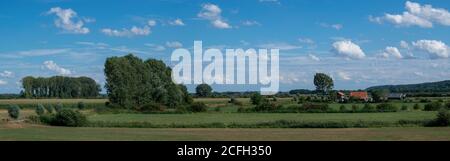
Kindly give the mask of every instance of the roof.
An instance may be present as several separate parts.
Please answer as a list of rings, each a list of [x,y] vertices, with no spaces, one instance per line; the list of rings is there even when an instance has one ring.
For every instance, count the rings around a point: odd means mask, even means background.
[[[338,95],[340,95],[344,96],[345,94],[342,92],[337,92]]]
[[[352,97],[361,98],[359,99],[364,99],[368,98],[368,93],[366,92],[351,92],[350,95]]]

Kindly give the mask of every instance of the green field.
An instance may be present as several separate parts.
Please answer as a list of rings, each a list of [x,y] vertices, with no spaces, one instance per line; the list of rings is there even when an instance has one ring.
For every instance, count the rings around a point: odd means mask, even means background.
[[[158,129],[152,128],[81,128],[59,127],[53,127],[30,125],[6,127],[0,124],[0,140],[129,140],[133,141],[142,140],[154,140],[158,141],[169,140],[186,140],[190,141],[211,140],[252,140],[256,141],[273,140],[271,141],[280,140],[288,141],[301,140],[318,140],[322,141],[327,140],[336,140],[340,141],[353,140],[363,141],[370,140],[380,140],[384,141],[393,140],[415,140],[424,141],[428,140],[437,141],[441,140],[446,141],[450,141],[450,127],[434,128],[415,127],[399,128],[360,128],[354,129],[350,128],[342,129],[215,129],[203,128],[199,129],[185,128],[181,129],[171,128]]]
[[[110,114],[92,115],[88,117],[90,121],[126,122],[149,122],[155,124],[196,124],[217,122],[222,123],[253,123],[282,120],[303,121],[318,121],[316,122],[325,121],[372,121],[395,122],[399,120],[416,120],[433,119],[437,113],[435,112],[416,111],[418,112],[403,112],[381,113],[204,113],[182,114]]]

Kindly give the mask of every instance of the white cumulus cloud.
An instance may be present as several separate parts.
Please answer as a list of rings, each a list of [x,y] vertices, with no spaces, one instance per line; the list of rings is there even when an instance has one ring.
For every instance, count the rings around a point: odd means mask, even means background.
[[[338,71],[337,74],[340,79],[345,80],[347,81],[353,79],[349,76],[351,75],[346,72]]]
[[[440,8],[435,8],[431,5],[426,4],[422,5],[418,3],[407,1],[405,5],[406,12],[405,10],[402,14],[391,14],[387,13],[381,17],[369,17],[370,21],[378,23],[388,22],[393,24],[397,26],[403,26],[407,27],[412,26],[418,26],[424,28],[432,28],[434,23],[440,24],[446,26],[450,26],[450,13],[446,9]]]
[[[185,26],[185,24],[182,19],[178,18],[172,21],[169,21],[169,24],[173,26]]]
[[[10,78],[14,76],[14,73],[10,71],[6,71],[6,70],[2,72],[0,72],[0,75],[1,77]]]
[[[341,56],[348,58],[355,59],[361,59],[365,57],[365,54],[361,48],[356,44],[349,40],[342,40],[344,41],[339,41],[335,42],[332,44],[333,48],[332,51],[338,55]]]
[[[221,10],[219,6],[214,4],[208,3],[202,5],[202,10],[196,15],[200,18],[204,19],[209,20],[212,25],[217,28],[222,29],[227,29],[232,28],[230,24],[224,20],[223,19],[221,15],[222,10]]]
[[[139,27],[134,26],[130,29],[124,29],[126,28],[119,30],[107,28],[102,29],[101,32],[105,34],[105,35],[119,37],[125,37],[142,36],[146,36],[150,34],[151,32],[150,28],[149,26],[145,26],[141,28]]]
[[[0,85],[7,85],[9,83],[7,81],[1,80],[0,81]]]
[[[73,73],[70,70],[63,68],[59,66],[54,62],[50,60],[49,61],[45,61],[43,64],[46,69],[50,70],[59,74],[60,75],[70,75]]]
[[[382,53],[383,57],[387,57],[386,58],[391,56],[398,59],[402,59],[403,57],[399,50],[397,49],[399,48],[393,47],[387,46],[389,47],[386,47],[383,54]]]
[[[417,41],[412,43],[413,46],[418,49],[426,52],[429,54],[430,58],[434,59],[443,58],[448,58],[449,56],[450,48],[444,42],[435,40],[419,40]]]
[[[57,27],[63,29],[65,32],[79,34],[86,34],[90,32],[90,30],[86,27],[84,27],[85,20],[78,18],[77,13],[73,10],[69,8],[70,9],[63,9],[59,7],[55,7],[50,9],[47,13],[48,14],[54,14],[58,17],[54,22],[56,26]],[[89,20],[88,20],[87,22],[93,22]]]

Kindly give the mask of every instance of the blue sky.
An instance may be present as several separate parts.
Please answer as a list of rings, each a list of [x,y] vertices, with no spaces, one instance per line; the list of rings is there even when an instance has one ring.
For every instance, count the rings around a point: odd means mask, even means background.
[[[446,80],[450,78],[449,49],[450,37],[450,3],[442,0],[418,0],[414,1],[392,0],[365,1],[357,0],[236,0],[218,1],[148,0],[122,1],[115,0],[105,1],[71,0],[15,0],[17,1],[0,1],[0,93],[18,93],[20,89],[20,79],[25,76],[47,76],[60,75],[93,77],[99,84],[104,84],[103,63],[108,56],[120,56],[131,52],[144,59],[149,58],[161,59],[171,66],[176,65],[170,61],[171,52],[178,47],[190,48],[195,40],[203,40],[203,47],[228,48],[280,48],[280,86],[282,91],[301,88],[313,89],[312,79],[315,72],[325,72],[334,77],[336,89],[363,89],[373,85],[418,83],[423,82]],[[215,91],[256,90],[254,86],[225,86],[214,85]],[[189,86],[191,92],[194,86]]]

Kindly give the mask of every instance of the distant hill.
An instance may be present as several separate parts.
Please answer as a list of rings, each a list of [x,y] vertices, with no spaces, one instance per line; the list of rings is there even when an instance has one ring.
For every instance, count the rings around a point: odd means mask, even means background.
[[[366,90],[386,89],[390,90],[390,92],[394,92],[411,93],[435,93],[450,92],[450,80],[445,80],[447,81],[433,82],[423,83],[417,84],[397,85],[391,85],[375,86],[367,88]]]

